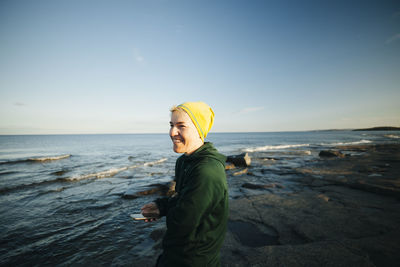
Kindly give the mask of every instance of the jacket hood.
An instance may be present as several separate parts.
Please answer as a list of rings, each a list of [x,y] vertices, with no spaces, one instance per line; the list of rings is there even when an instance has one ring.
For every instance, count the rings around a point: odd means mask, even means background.
[[[199,158],[202,158],[207,157],[215,159],[219,161],[225,166],[226,158],[227,160],[226,156],[218,152],[216,148],[214,147],[212,143],[206,141],[203,145],[190,155],[189,156],[183,155],[181,157],[185,157],[185,161],[190,161],[195,160]]]

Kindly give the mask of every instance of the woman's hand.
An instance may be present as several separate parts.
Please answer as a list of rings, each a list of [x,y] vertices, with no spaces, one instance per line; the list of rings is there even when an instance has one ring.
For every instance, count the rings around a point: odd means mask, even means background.
[[[149,219],[144,220],[147,222],[156,221],[160,216],[160,212],[156,204],[156,203],[153,202],[145,205],[141,208],[141,212],[144,217],[149,217]]]

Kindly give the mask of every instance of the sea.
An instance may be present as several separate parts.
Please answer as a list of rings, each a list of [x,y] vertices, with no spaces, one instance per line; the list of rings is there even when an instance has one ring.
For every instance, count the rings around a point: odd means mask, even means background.
[[[139,213],[141,206],[160,196],[150,195],[133,198],[125,197],[128,192],[140,191],[152,184],[163,184],[173,180],[175,161],[179,155],[172,152],[172,144],[168,134],[111,134],[103,135],[0,135],[0,266],[134,266],[138,259],[151,256],[153,242],[149,235],[154,229],[165,223],[165,219],[154,223],[131,220],[130,214]],[[212,142],[219,151],[226,155],[238,155],[246,152],[253,160],[253,164],[257,164],[257,159],[273,158],[290,165],[302,166],[312,159],[318,158],[319,151],[333,148],[339,145],[391,143],[400,143],[400,131],[365,131],[333,130],[329,131],[248,133],[210,133],[207,141]],[[230,191],[234,192],[236,184],[229,182]]]

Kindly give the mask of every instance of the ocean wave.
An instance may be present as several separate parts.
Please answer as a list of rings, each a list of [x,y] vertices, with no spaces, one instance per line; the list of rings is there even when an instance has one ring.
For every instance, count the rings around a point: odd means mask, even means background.
[[[62,159],[68,158],[72,155],[68,154],[66,154],[64,155],[55,156],[49,157],[43,157],[33,158],[29,158],[28,161],[36,161],[40,162],[49,161],[61,160]]]
[[[159,160],[136,165],[119,168],[113,168],[109,170],[90,174],[64,178],[62,177],[54,179],[37,182],[32,183],[28,184],[22,184],[14,186],[8,187],[0,188],[0,194],[7,193],[18,190],[23,190],[29,188],[45,185],[57,183],[61,183],[77,181],[84,179],[95,178],[103,178],[112,177],[118,173],[126,170],[131,169],[142,167],[148,167],[165,162],[168,158],[164,158]],[[58,192],[57,190],[53,190],[54,192]]]
[[[306,147],[310,145],[308,144],[295,144],[293,145],[281,145],[269,146],[265,146],[250,148],[243,149],[244,152],[258,152],[272,150],[279,150],[284,149],[302,147]]]
[[[352,145],[363,144],[372,143],[372,141],[368,140],[364,140],[363,138],[363,140],[351,142],[341,142],[326,144],[320,144],[323,146],[331,146],[348,145]]]
[[[36,157],[25,159],[21,159],[5,161],[1,161],[0,164],[0,165],[7,164],[12,164],[27,163],[32,162],[30,163],[38,162],[38,163],[50,161],[54,161],[63,159],[71,157],[71,155],[70,154],[66,154],[64,155],[55,156],[43,157]]]
[[[121,172],[124,171],[131,169],[135,169],[135,168],[151,166],[165,162],[168,158],[164,158],[159,160],[151,162],[148,162],[141,164],[129,166],[118,168],[114,168],[107,170],[99,172],[82,175],[67,178],[63,178],[67,181],[77,181],[86,179],[95,178],[99,179],[112,177]]]
[[[387,134],[389,135],[384,135],[385,137],[390,138],[399,139],[400,137],[400,136],[392,134]]]
[[[39,186],[44,185],[52,184],[54,183],[65,182],[65,179],[63,178],[57,178],[57,179],[41,181],[39,182],[35,182],[27,184],[22,184],[14,186],[8,187],[0,188],[0,192],[1,194],[6,193],[13,192],[11,191],[21,190],[25,189]]]

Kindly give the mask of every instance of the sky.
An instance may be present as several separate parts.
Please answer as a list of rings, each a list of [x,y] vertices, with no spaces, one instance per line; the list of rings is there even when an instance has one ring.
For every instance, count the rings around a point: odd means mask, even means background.
[[[213,132],[261,132],[359,128],[379,126],[400,126],[400,1],[370,0],[358,1],[266,1],[244,0],[240,1],[144,0],[119,1],[59,0],[0,0],[0,134],[86,134],[109,133],[161,133],[169,131],[170,107],[188,101],[204,101],[212,107],[215,113]]]

